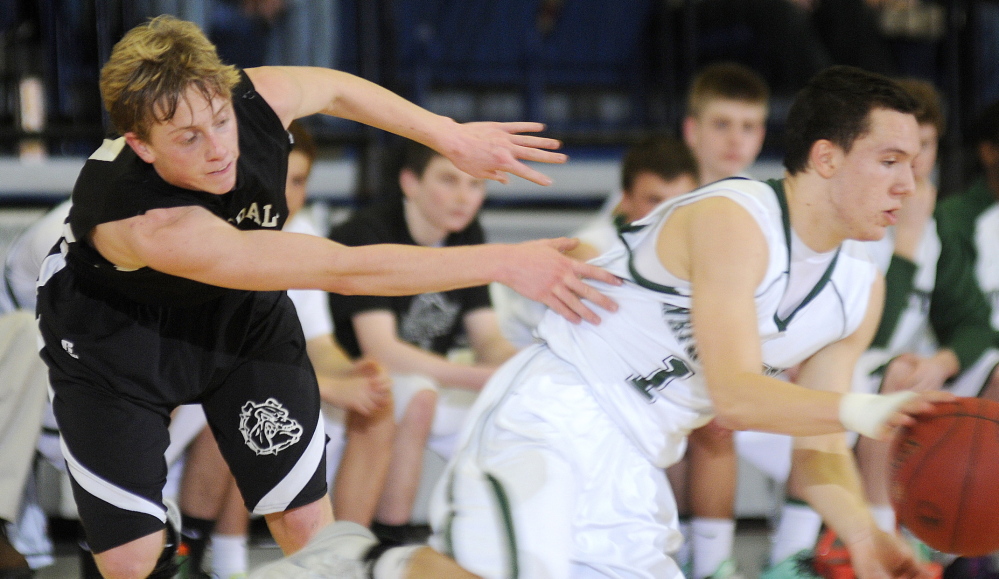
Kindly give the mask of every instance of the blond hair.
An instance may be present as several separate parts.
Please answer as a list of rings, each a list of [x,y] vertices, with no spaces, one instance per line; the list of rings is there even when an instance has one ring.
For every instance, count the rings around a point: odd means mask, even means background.
[[[141,139],[146,139],[153,123],[169,121],[174,115],[188,88],[193,87],[210,102],[216,96],[229,100],[232,90],[240,79],[237,68],[221,63],[214,46],[196,25],[167,15],[162,15],[132,29],[114,46],[109,60],[101,70],[100,86],[103,100],[113,124],[119,133],[133,132]]]
[[[731,100],[767,107],[770,95],[769,87],[764,79],[752,69],[737,63],[729,62],[719,62],[708,65],[699,72],[693,80],[687,95],[687,116],[699,118],[709,103],[718,100]]]

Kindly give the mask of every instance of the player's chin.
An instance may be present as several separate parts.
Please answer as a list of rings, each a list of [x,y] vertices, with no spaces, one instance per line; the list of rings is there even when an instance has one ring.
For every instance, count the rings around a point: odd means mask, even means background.
[[[871,227],[859,232],[853,236],[853,239],[859,241],[879,241],[885,237],[888,227],[879,225]]]

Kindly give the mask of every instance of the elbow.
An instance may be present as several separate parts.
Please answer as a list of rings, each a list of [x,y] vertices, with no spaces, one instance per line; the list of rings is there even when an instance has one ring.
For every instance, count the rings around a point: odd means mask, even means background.
[[[727,429],[735,431],[742,430],[750,430],[754,428],[754,423],[752,419],[755,414],[744,404],[740,404],[735,401],[724,401],[714,400],[715,412],[715,422],[720,426]]]

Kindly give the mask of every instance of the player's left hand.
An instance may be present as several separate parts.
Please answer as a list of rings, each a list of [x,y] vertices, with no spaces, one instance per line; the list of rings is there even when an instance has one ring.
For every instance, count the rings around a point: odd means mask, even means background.
[[[904,353],[891,360],[887,368],[882,386],[882,393],[887,393],[905,390],[920,391],[940,390],[944,384],[954,373],[954,362],[949,365],[941,354],[930,357],[919,356],[911,353]]]
[[[601,319],[583,300],[610,312],[617,311],[617,304],[583,281],[584,278],[597,280],[613,285],[620,285],[622,280],[605,270],[567,257],[561,254],[575,247],[579,241],[574,239],[560,238],[531,241],[509,246],[510,250],[504,256],[508,262],[505,275],[498,280],[528,298],[543,303],[574,324],[584,320],[596,324]]]
[[[538,184],[546,186],[552,183],[551,178],[523,163],[527,161],[550,163],[565,163],[567,155],[551,151],[561,147],[561,142],[555,139],[521,134],[527,132],[538,132],[544,129],[544,124],[529,122],[474,122],[457,125],[457,129],[451,133],[449,142],[443,145],[441,151],[461,170],[475,177],[495,180],[505,184],[509,182],[509,174],[513,174]]]
[[[858,579],[932,579],[932,573],[927,564],[919,560],[911,547],[899,535],[887,533],[875,528],[868,538],[847,544],[854,570]]]

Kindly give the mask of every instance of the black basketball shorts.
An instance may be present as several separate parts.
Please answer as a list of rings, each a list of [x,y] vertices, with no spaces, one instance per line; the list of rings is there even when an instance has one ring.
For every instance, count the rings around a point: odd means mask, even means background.
[[[41,353],[49,367],[55,413],[79,511],[91,548],[98,553],[164,528],[166,518],[161,493],[168,469],[163,454],[169,443],[168,428],[171,410],[180,404],[201,402],[222,453],[234,474],[248,509],[257,514],[273,513],[312,503],[326,495],[324,436],[318,388],[294,306],[283,292],[232,292],[200,306],[183,308],[142,305],[82,281],[64,266],[40,286],[37,313],[44,343]]]

